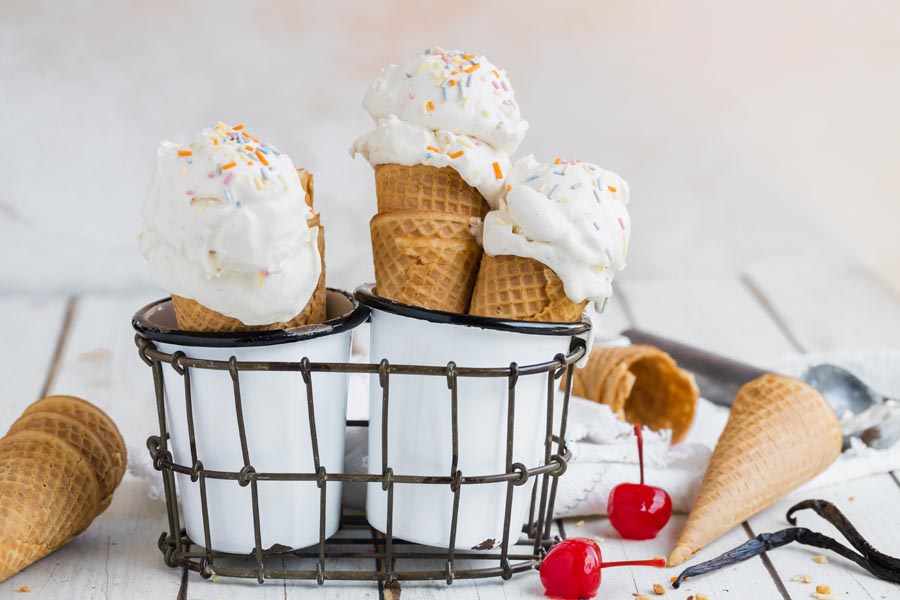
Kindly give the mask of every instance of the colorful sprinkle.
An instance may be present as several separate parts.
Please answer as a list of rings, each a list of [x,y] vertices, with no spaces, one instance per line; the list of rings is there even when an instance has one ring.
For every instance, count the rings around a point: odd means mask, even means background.
[[[616,193],[617,190],[616,187],[611,186],[607,186],[607,187],[612,193]]]
[[[624,221],[622,217],[619,217],[618,220],[619,225],[622,230],[625,230],[625,225]]]
[[[569,189],[574,189],[572,190],[578,189],[582,186],[582,182],[578,182],[569,187],[571,188]]]
[[[503,90],[508,92],[509,90],[507,83],[505,81],[501,81],[501,85],[503,89]]]
[[[181,157],[185,157],[190,156],[192,155],[192,151],[188,149],[184,150],[178,150],[177,154]]]
[[[233,127],[231,128],[235,131],[238,131],[244,128],[244,124],[240,124]]]
[[[415,95],[414,92],[410,91],[408,95],[410,100],[414,100],[415,99]]]
[[[593,189],[593,191],[596,201],[598,204],[602,203],[602,199],[600,194],[598,190],[597,189]]]
[[[230,172],[225,176],[223,182],[226,186],[230,184],[233,178],[233,174],[234,173]]]
[[[435,109],[435,107],[432,101],[429,100],[426,104],[427,109],[430,111],[436,110]]]
[[[593,223],[594,228],[598,231],[600,230],[600,228],[599,224],[595,221]]]
[[[440,154],[441,153],[439,149],[433,146],[426,146],[426,150],[432,151],[432,152]]]
[[[223,188],[226,201],[226,202],[231,203],[233,202],[233,197],[229,187],[227,187],[227,186]]]
[[[460,150],[456,152],[448,155],[450,159],[455,159],[463,155],[465,151]]]
[[[196,191],[192,189],[190,189],[185,191],[185,195],[190,196],[194,196],[196,193]]]
[[[236,166],[236,161],[232,161],[230,162],[222,165],[221,167],[224,171],[225,170],[232,168]]]
[[[555,184],[551,189],[547,196],[549,198],[547,199],[552,199],[553,196],[559,187],[559,184]]]
[[[508,184],[507,184],[506,188],[507,192],[510,192],[512,189],[512,185]]]
[[[214,176],[214,172],[213,171],[209,171],[207,174],[208,179],[209,178],[212,178]]]
[[[494,162],[492,165],[495,176],[498,179],[503,179],[503,174],[500,166],[498,162]]]
[[[255,155],[264,166],[268,166],[268,161],[262,153],[257,149],[255,152]]]

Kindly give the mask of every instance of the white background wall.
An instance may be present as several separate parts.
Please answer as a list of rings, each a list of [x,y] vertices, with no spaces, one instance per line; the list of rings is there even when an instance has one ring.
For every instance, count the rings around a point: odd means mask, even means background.
[[[756,2],[735,6],[720,2],[380,2],[182,2],[172,1],[91,3],[2,1],[0,16],[0,291],[121,289],[152,286],[137,248],[139,210],[161,138],[181,141],[213,119],[243,122],[316,174],[317,204],[328,230],[329,284],[350,287],[371,277],[367,221],[376,208],[370,167],[346,153],[351,141],[372,126],[359,104],[365,88],[382,64],[403,59],[433,44],[479,52],[508,70],[531,130],[520,153],[588,159],[620,173],[631,183],[634,236],[626,278],[740,270],[753,263],[782,264],[813,256],[827,262],[855,255],[900,290],[900,2]]]

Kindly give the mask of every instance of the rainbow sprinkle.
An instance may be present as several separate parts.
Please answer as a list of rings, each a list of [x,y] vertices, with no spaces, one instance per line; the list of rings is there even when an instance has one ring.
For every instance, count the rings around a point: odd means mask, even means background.
[[[492,165],[495,176],[498,179],[503,179],[503,173],[501,168],[498,162],[493,162]]]

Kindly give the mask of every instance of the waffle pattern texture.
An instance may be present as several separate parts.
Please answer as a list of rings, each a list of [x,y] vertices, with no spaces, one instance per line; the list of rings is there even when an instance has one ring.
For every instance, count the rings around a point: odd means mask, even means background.
[[[107,508],[126,469],[126,452],[124,442],[112,420],[96,406],[73,396],[53,396],[34,402],[23,414],[0,441],[0,582],[65,544],[87,528],[95,518]]]

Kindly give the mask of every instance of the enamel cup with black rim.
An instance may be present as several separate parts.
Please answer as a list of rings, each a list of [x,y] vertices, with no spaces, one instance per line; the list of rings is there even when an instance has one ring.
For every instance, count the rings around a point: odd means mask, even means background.
[[[178,330],[169,298],[149,305],[134,315],[134,326],[138,334],[152,341],[160,351],[172,354],[179,351],[192,358],[226,361],[233,357],[242,362],[299,362],[305,357],[314,362],[348,362],[352,330],[366,319],[369,312],[344,291],[328,290],[326,322],[283,331],[228,333],[192,333]],[[306,390],[301,373],[294,371],[239,371],[239,384],[248,462],[257,473],[315,473]],[[240,438],[233,381],[229,371],[189,367],[192,412],[197,458],[206,470],[240,472],[246,465]],[[315,481],[262,481],[258,481],[261,549],[281,546],[300,549],[319,542],[320,492]],[[250,486],[240,486],[238,481],[206,478],[210,544],[214,551],[247,554],[255,549],[255,533]],[[314,407],[320,461],[330,474],[343,472],[348,375],[344,373],[313,373]],[[184,378],[171,364],[163,365],[166,416],[174,462],[191,467],[192,461]],[[188,536],[198,545],[206,545],[199,483],[179,472],[176,480]],[[326,496],[325,537],[335,534],[340,522],[341,482],[329,482]]]
[[[371,363],[387,359],[391,364],[445,366],[452,361],[459,367],[508,367],[514,362],[521,366],[551,362],[558,354],[568,354],[573,337],[589,331],[589,321],[570,324],[520,322],[433,311],[401,304],[379,297],[369,285],[356,288],[356,298],[371,310]],[[394,475],[451,477],[452,463],[451,405],[447,377],[399,374],[390,376],[386,443],[387,465]],[[505,377],[474,378],[458,377],[458,468],[465,477],[505,474],[509,380]],[[397,483],[393,484],[392,537],[428,545],[449,546],[454,496],[449,485]],[[461,486],[455,544],[458,549],[490,549],[502,543],[508,485],[503,482]],[[518,377],[515,390],[513,460],[530,468],[541,466],[544,458],[547,409],[547,374]],[[382,388],[377,374],[370,381],[369,455],[368,474],[382,476]],[[388,494],[379,481],[367,485],[366,511],[370,525],[387,534]],[[530,505],[532,485],[515,486],[511,514],[511,542],[515,542]]]

